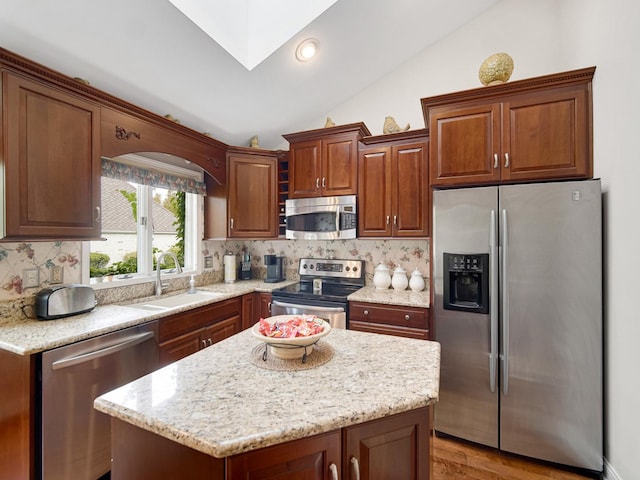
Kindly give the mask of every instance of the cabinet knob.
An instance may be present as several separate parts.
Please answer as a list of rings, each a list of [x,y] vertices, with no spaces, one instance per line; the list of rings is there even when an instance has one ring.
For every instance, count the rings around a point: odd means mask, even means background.
[[[405,320],[408,321],[410,320],[410,315],[408,314],[405,315]]]
[[[318,189],[320,184],[320,182],[319,184],[320,180],[318,176],[316,179],[316,189]]]
[[[206,348],[207,344],[206,345],[206,340],[203,339],[202,342],[202,348]]]
[[[232,217],[230,220],[230,229],[234,229],[234,220]]]
[[[267,307],[269,313],[271,313],[272,309],[272,302],[268,302]]]
[[[352,457],[350,461],[352,469],[354,473],[354,480],[360,480],[360,476],[359,465],[358,459],[356,457]]]
[[[397,215],[394,215],[393,217],[393,221],[394,225],[398,226],[397,225]]]
[[[509,154],[507,153],[505,153],[505,163],[504,167],[507,168],[509,168],[510,162]]]
[[[499,155],[496,153],[494,153],[494,164],[493,168],[495,169],[498,168],[499,164]]]
[[[390,223],[390,217],[388,214],[386,217],[386,225],[389,225]]]
[[[100,206],[96,206],[95,208],[96,212],[96,217],[95,219],[96,223],[100,223],[101,221],[101,208]]]
[[[322,179],[322,187],[325,188],[326,186],[326,179],[324,176]]]
[[[209,346],[212,345],[212,341],[210,337],[209,339],[208,337],[207,342]]]
[[[366,316],[369,315],[369,311],[368,310],[364,310],[363,314]]]

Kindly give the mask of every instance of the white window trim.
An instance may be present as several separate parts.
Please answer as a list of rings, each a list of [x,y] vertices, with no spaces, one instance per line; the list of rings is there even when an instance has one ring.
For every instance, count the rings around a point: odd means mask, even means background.
[[[185,265],[195,265],[195,268],[185,269],[180,273],[163,274],[164,279],[188,277],[193,274],[200,275],[204,270],[203,266],[204,260],[201,251],[200,245],[204,229],[204,198],[200,195],[191,194],[187,198],[191,198],[191,203],[187,208],[187,212],[193,212],[192,216],[187,214],[185,221],[185,229],[194,232],[190,239],[185,239],[190,243],[191,249],[186,249]],[[82,242],[81,251],[82,269],[81,282],[97,290],[152,282],[156,281],[156,271],[152,269],[152,263],[151,254],[146,246],[142,249],[147,251],[144,257],[149,262],[148,271],[152,274],[137,274],[131,278],[114,279],[106,282],[91,281],[89,272],[90,250],[90,241]],[[137,251],[141,251],[140,244]]]

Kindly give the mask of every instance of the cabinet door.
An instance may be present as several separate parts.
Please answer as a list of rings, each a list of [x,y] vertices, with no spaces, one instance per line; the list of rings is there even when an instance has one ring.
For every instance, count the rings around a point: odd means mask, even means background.
[[[358,224],[358,237],[387,237],[392,235],[391,221],[392,215],[392,188],[391,151],[389,147],[381,147],[362,150],[359,155],[358,166]]]
[[[516,181],[536,179],[567,178],[587,178],[592,177],[591,142],[587,96],[588,92],[587,86],[582,85],[537,92],[525,95],[511,97],[503,103],[503,136],[502,179]]]
[[[394,169],[392,177],[396,179],[394,187],[393,235],[399,237],[429,236],[429,205],[430,191],[428,177],[427,144],[419,141],[419,143],[391,147],[392,157],[394,161]]]
[[[357,162],[358,158],[357,141],[354,135],[350,133],[335,136],[322,141],[322,170],[321,181],[322,193],[325,196],[344,195],[356,194],[357,188]]]
[[[277,157],[231,155],[229,159],[228,179],[229,183],[228,203],[229,217],[229,238],[276,238],[278,233]]]
[[[175,361],[179,360],[200,350],[203,345],[203,338],[202,334],[204,329],[199,329],[197,330],[162,343],[159,346],[159,355],[160,365],[164,366]]]
[[[203,334],[202,343],[203,347],[212,345],[225,339],[241,331],[242,329],[242,322],[240,314],[223,320],[205,328]]]
[[[499,102],[485,105],[444,107],[433,110],[429,117],[431,181],[431,185],[447,185],[475,183],[495,182],[500,179],[501,129],[500,115],[501,111]]]
[[[227,480],[237,480],[254,479],[267,480],[272,479],[285,480],[333,480],[331,470],[335,469],[339,474],[341,467],[340,461],[341,443],[340,430],[331,432],[264,448],[233,456],[227,459]],[[332,463],[336,467],[331,467]],[[393,476],[387,478],[397,478]]]
[[[271,305],[272,297],[271,293],[256,293],[257,297],[258,297],[257,306],[258,311],[255,320],[254,318],[254,323],[258,321],[260,317],[261,318],[266,318],[271,316]]]
[[[3,71],[3,103],[6,133],[3,146],[6,206],[5,233],[6,238],[93,239],[100,237],[100,107],[75,96],[33,81]]]
[[[431,406],[343,429],[343,478],[350,480],[386,480],[390,479],[427,480],[431,477],[430,465],[431,435]]]
[[[322,148],[320,140],[311,140],[292,143],[290,147],[289,172],[289,198],[302,198],[319,196],[321,192],[320,188],[321,176],[321,152]]]
[[[257,308],[257,304],[259,300],[256,293],[251,293],[243,295],[242,300],[242,328],[243,330],[251,327],[257,320],[255,319]]]

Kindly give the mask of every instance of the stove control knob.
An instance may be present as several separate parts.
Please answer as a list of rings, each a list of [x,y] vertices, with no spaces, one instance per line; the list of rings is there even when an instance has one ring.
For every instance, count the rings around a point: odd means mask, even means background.
[[[355,265],[353,268],[353,271],[354,273],[358,271],[358,269]]]
[[[302,267],[305,271],[308,267],[307,264],[303,264]]]
[[[349,272],[350,271],[350,267],[348,266],[346,266],[345,269],[345,271]]]

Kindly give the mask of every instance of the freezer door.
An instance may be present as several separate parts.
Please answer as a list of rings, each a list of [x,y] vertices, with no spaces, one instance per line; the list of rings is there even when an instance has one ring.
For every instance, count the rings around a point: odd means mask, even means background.
[[[501,248],[504,262],[502,284],[503,330],[500,433],[500,449],[514,453],[596,471],[603,470],[603,423],[601,237],[601,196],[599,180],[588,181],[506,186],[500,187]]]
[[[491,252],[490,244],[497,231],[497,226],[491,231],[492,215],[497,209],[497,187],[483,188],[444,190],[436,190],[433,194],[433,269],[434,303],[432,311],[436,341],[441,342],[441,356],[440,397],[435,409],[435,427],[437,431],[494,447],[498,447],[498,395],[496,371],[498,358],[491,358],[492,345],[491,326],[492,314],[494,319],[494,332],[493,351],[497,356],[497,293],[490,291],[490,310],[488,314],[443,309],[443,253],[490,254],[490,274],[494,279],[497,271],[491,267],[491,262],[497,260],[497,256]]]

